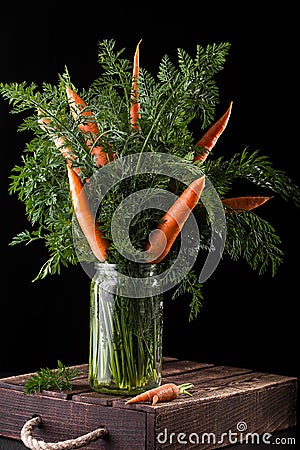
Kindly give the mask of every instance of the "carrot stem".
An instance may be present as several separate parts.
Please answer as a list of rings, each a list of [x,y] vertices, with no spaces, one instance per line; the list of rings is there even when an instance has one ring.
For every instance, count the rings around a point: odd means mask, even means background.
[[[157,369],[161,356],[158,350],[161,346],[161,332],[157,332],[156,326],[161,330],[162,315],[161,310],[161,299],[157,297],[137,298],[128,298],[117,294],[112,297],[105,295],[105,289],[98,279],[92,285],[94,314],[91,319],[91,342],[94,347],[90,349],[89,379],[96,391],[110,393],[115,393],[134,394],[158,383]],[[114,283],[114,274],[107,273],[108,283]],[[107,358],[103,357],[103,352],[107,353]]]
[[[178,386],[179,392],[181,394],[185,394],[191,396],[193,395],[189,392],[188,393],[188,389],[190,389],[195,386],[194,385],[190,383],[186,383],[182,384]]]

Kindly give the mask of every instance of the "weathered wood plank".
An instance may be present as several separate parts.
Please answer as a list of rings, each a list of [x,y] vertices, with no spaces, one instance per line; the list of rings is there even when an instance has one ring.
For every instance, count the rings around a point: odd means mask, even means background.
[[[96,405],[70,401],[58,398],[26,396],[22,392],[0,388],[0,408],[1,424],[0,435],[15,439],[20,439],[20,431],[25,422],[37,413],[43,418],[43,428],[35,430],[34,437],[51,442],[74,438],[105,425],[109,431],[109,439],[105,441],[100,440],[88,446],[88,449],[114,448],[119,449],[144,449],[146,439],[146,415],[140,412],[128,411],[125,416],[121,410],[107,407],[101,409]]]
[[[182,361],[176,360],[178,361],[173,361],[163,365],[163,376],[164,378],[178,374],[182,374],[200,370],[211,367],[214,367],[214,364],[197,362],[193,361],[185,360],[180,360]]]
[[[156,431],[156,427],[155,422],[156,424],[156,415],[154,414],[147,413],[146,416],[147,417],[146,424],[147,431],[146,436],[146,441],[145,450],[152,450],[157,448]]]
[[[163,364],[167,364],[171,362],[178,361],[178,358],[175,357],[163,356],[162,361]]]
[[[247,433],[251,433],[249,439],[256,439],[264,433],[271,433],[276,430],[291,427],[296,424],[296,416],[295,409],[296,405],[295,386],[291,381],[276,386],[272,385],[263,389],[253,389],[249,391],[244,391],[242,395],[232,392],[215,397],[195,398],[192,403],[186,400],[171,404],[167,412],[163,407],[156,407],[156,436],[158,444],[163,444],[163,449],[173,449],[179,446],[178,439],[187,441],[183,447],[188,449],[197,448],[210,449],[224,446],[244,441]],[[188,420],[182,420],[184,416]]]
[[[260,390],[268,388],[273,388],[276,390],[281,384],[286,383],[291,384],[296,390],[296,378],[275,375],[257,372],[251,372],[249,373],[235,375],[222,379],[201,380],[201,377],[198,377],[198,382],[200,378],[200,384],[197,383],[197,379],[193,379],[194,385],[191,391],[194,404],[196,400],[200,399],[200,401],[207,400],[212,400],[222,398],[232,395],[241,395],[252,390]],[[174,400],[170,403],[161,403],[154,406],[145,403],[129,405],[125,405],[126,398],[125,400],[118,398],[113,401],[113,405],[122,408],[130,408],[151,412],[155,409],[167,408],[170,410],[177,407],[178,404],[182,404],[190,401],[191,397],[182,395],[180,398]],[[183,380],[175,379],[176,383],[181,382]]]
[[[76,402],[80,402],[89,403],[100,406],[113,406],[113,402],[120,400],[120,398],[124,398],[124,396],[116,395],[104,394],[91,391],[87,392],[80,392],[77,394],[72,396],[72,401]]]
[[[193,389],[194,393],[202,386],[211,386],[218,385],[222,386],[233,381],[236,377],[238,380],[241,376],[241,380],[245,376],[250,379],[251,379],[253,372],[246,369],[242,370],[234,371],[230,374],[228,371],[224,371],[224,373],[222,376],[222,370],[217,370],[207,371],[205,370],[191,373],[191,374],[186,373],[181,376],[179,375],[163,378],[162,382],[172,382],[176,384],[188,383],[192,383],[195,387]]]
[[[216,379],[223,379],[234,375],[238,375],[246,373],[250,373],[253,371],[251,369],[223,366],[212,366],[214,365],[201,368],[201,370],[197,370],[185,371],[181,373],[170,373],[166,377],[164,373],[163,376],[162,383],[171,382],[178,383],[179,377],[181,381],[182,379],[181,383],[191,383],[204,381]]]
[[[3,387],[7,389],[11,388],[14,390],[18,390],[22,391],[25,384],[29,377],[35,374],[36,373],[29,373],[27,374],[9,377],[4,378],[0,379],[0,387]]]

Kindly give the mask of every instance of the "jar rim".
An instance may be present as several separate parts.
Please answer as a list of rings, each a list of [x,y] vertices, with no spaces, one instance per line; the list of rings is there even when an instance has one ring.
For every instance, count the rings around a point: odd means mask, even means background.
[[[103,269],[112,270],[116,270],[120,265],[116,263],[107,263],[106,261],[102,262],[98,261],[94,263],[94,266],[95,270]],[[157,264],[147,263],[138,263],[141,269],[150,270],[155,270],[157,266]],[[121,267],[123,264],[122,262]]]
[[[108,263],[104,261],[105,262],[102,262],[98,261],[94,263],[94,266],[97,267],[104,267],[113,268],[117,267],[117,264],[115,263]]]

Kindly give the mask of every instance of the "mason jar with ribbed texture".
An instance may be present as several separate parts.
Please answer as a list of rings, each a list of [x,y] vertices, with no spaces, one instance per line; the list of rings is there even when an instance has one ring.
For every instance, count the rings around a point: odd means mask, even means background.
[[[98,392],[112,394],[133,395],[161,385],[162,371],[162,344],[163,310],[162,295],[155,295],[142,298],[128,297],[121,295],[118,286],[118,266],[114,264],[97,263],[95,274],[91,282],[90,340],[89,369],[89,382],[92,389]],[[141,264],[139,272],[146,281],[149,287],[155,274],[155,265],[149,265]]]

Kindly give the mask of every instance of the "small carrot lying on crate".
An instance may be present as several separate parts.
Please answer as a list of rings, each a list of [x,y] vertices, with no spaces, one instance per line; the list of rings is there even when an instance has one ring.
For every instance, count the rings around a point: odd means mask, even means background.
[[[140,105],[138,101],[138,87],[139,65],[139,46],[141,41],[141,39],[137,45],[134,57],[133,72],[133,81],[131,98],[130,117],[131,124],[134,129],[138,129],[137,120],[139,119],[140,115]]]
[[[134,397],[127,401],[126,401],[125,405],[130,404],[145,402],[153,402],[150,404],[154,405],[160,402],[166,402],[171,401],[179,397],[180,394],[186,394],[192,396],[192,394],[187,390],[192,388],[193,384],[189,383],[181,384],[182,385],[177,385],[173,383],[167,383],[156,388],[149,390],[138,395]]]
[[[223,204],[229,208],[234,210],[237,212],[239,212],[243,210],[248,210],[248,211],[260,206],[273,197],[259,196],[242,196],[244,197],[239,197],[224,199],[222,201]]]
[[[203,176],[195,180],[188,186],[163,217],[161,222],[151,234],[150,239],[146,246],[146,251],[148,252],[150,261],[147,262],[156,263],[162,261],[169,252],[173,244],[183,227],[191,212],[198,202],[205,185],[205,174]]]
[[[103,149],[100,145],[95,145],[96,140],[100,134],[98,126],[92,119],[93,117],[93,113],[89,111],[85,110],[86,104],[77,93],[76,93],[68,86],[66,89],[66,91],[72,115],[75,121],[79,121],[80,115],[87,117],[88,120],[84,122],[80,121],[78,127],[83,133],[92,135],[93,139],[88,139],[86,143],[91,150],[91,154],[95,157],[95,162],[98,167],[103,166],[108,163],[109,160],[107,155]]]
[[[229,107],[225,113],[218,121],[213,124],[200,140],[196,143],[196,147],[200,147],[204,149],[202,152],[195,152],[193,162],[198,161],[204,162],[208,155],[208,154],[212,149],[225,129],[229,120],[231,114],[232,106],[232,101]]]

